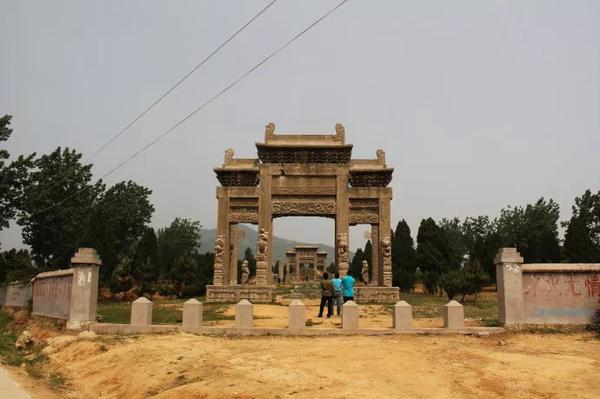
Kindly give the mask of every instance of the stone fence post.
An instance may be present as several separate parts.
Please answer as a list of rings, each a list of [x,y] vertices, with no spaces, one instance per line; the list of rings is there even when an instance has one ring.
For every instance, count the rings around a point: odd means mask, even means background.
[[[506,325],[523,323],[524,318],[524,305],[523,286],[522,265],[524,261],[520,254],[516,248],[500,248],[494,260],[496,266],[497,292],[499,312],[499,321]]]
[[[84,324],[96,321],[96,315],[98,295],[99,275],[99,269],[102,263],[100,258],[95,249],[91,248],[79,248],[77,252],[71,259],[71,264],[73,272],[71,295],[70,316],[67,324],[67,328],[72,329],[80,329]]]

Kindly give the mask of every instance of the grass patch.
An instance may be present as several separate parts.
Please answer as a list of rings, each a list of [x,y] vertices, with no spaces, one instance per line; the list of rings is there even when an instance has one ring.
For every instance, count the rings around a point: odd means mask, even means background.
[[[184,300],[159,300],[154,302],[153,311],[153,324],[177,324],[182,322],[182,308]],[[102,322],[107,323],[126,324],[130,323],[131,305],[129,302],[99,302],[97,311],[102,317]],[[233,320],[235,316],[223,314],[230,304],[203,304],[203,321]]]
[[[463,303],[466,318],[481,320],[482,324],[489,326],[498,325],[498,307],[495,293],[483,293],[478,295],[477,302],[471,297],[467,297]],[[442,317],[442,311],[443,307],[448,301],[447,297],[443,296],[427,294],[413,294],[401,293],[400,298],[413,306],[413,314],[415,318],[437,318]]]
[[[185,300],[159,300],[154,302],[153,307],[153,324],[175,324],[181,322],[182,316],[182,305]],[[131,302],[99,302],[97,312],[102,316],[102,322],[106,323],[129,324],[131,315]]]
[[[49,375],[48,379],[48,383],[51,388],[55,390],[60,390],[64,389],[67,385],[67,382],[64,376],[60,373],[54,373]]]
[[[13,318],[5,313],[0,311],[0,359],[2,363],[11,366],[18,367],[24,364],[28,374],[34,378],[41,378],[42,374],[39,366],[44,362],[48,360],[47,356],[39,353],[41,349],[39,346],[35,346],[26,351],[19,350],[15,345],[16,340],[23,331],[24,327],[14,322]]]

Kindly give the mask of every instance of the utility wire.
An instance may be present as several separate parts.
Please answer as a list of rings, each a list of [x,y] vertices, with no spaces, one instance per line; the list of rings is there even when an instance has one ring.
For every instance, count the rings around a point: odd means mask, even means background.
[[[91,160],[130,128],[143,117],[166,97],[176,88],[197,70],[214,56],[218,52],[247,27],[279,0],[272,0],[253,17],[249,20],[234,33],[231,35],[185,75],[174,84],[164,93],[152,103],[105,143],[86,158],[86,161]],[[32,203],[47,194],[53,187],[49,187],[30,201]]]
[[[163,94],[145,109],[110,139],[92,154],[89,158],[91,160],[124,133],[132,126],[152,109],[197,70],[215,55],[219,51],[261,15],[274,4],[278,0],[272,0],[252,18],[248,21],[240,28],[215,49],[198,64],[185,75],[181,78]]]
[[[134,159],[149,148],[158,142],[208,105],[224,94],[257,69],[273,57],[291,44],[334,12],[349,0],[342,0],[333,8],[305,28],[263,59],[250,69],[227,86],[201,105],[195,109],[182,119],[120,163],[101,176],[99,180],[103,179],[110,175]],[[58,202],[31,215],[33,217],[56,207],[88,188],[84,187]]]

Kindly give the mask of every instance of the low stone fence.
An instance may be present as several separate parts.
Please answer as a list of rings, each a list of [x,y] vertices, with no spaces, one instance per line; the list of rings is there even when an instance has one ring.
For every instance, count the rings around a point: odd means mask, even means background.
[[[29,301],[31,298],[31,283],[27,282],[13,282],[0,286],[0,307],[5,306],[17,308],[27,308],[29,305]]]
[[[101,261],[95,250],[91,248],[80,248],[71,260],[71,269],[46,272],[38,274],[32,281],[33,287],[33,294],[32,315],[67,320],[67,328],[80,328],[82,324],[95,321],[97,304],[98,290],[99,268]]]
[[[600,307],[600,264],[524,264],[523,259],[515,248],[501,248],[495,258],[498,291],[499,319],[503,324],[587,324],[593,320],[595,310]]]
[[[235,305],[235,321],[233,327],[209,327],[203,325],[203,304],[192,298],[183,304],[182,325],[152,325],[153,303],[145,297],[141,297],[132,303],[130,324],[121,324],[99,323],[90,324],[90,329],[98,333],[115,334],[164,333],[182,331],[210,335],[292,335],[315,336],[338,335],[384,335],[407,334],[486,334],[503,332],[504,328],[494,327],[465,327],[463,306],[454,300],[449,302],[443,307],[444,328],[413,328],[412,306],[404,301],[400,301],[395,304],[391,322],[393,328],[360,328],[359,305],[352,301],[346,302],[342,308],[342,328],[307,328],[306,323],[306,306],[300,299],[293,300],[288,307],[288,328],[262,328],[254,326],[253,304],[244,298]]]

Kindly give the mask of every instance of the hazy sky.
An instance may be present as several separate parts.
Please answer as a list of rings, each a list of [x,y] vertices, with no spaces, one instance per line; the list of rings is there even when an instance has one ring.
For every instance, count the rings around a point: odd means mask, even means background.
[[[588,188],[598,190],[600,179],[600,1],[380,1],[352,0],[327,19],[180,128],[108,179],[109,183],[131,179],[153,189],[154,226],[164,226],[177,216],[196,218],[207,228],[216,226],[215,176],[212,168],[222,163],[224,149],[231,146],[240,157],[256,157],[255,142],[263,140],[265,124],[273,120],[279,132],[333,132],[335,122],[343,122],[355,158],[373,158],[378,147],[386,151],[387,163],[395,168],[393,180],[392,224],[405,217],[414,233],[423,217],[497,215],[502,206],[531,203],[541,196],[554,198],[561,206],[562,219],[568,218],[573,198]],[[14,133],[7,145],[11,154],[52,151],[58,146],[71,146],[88,156],[259,10],[269,1],[15,1],[0,0],[0,114],[12,113]],[[137,125],[94,160],[96,175],[101,175],[201,104],[335,4],[337,0],[300,1],[280,0]],[[333,244],[333,219],[286,218],[275,221],[274,234],[290,239]],[[20,243],[19,231],[13,228],[0,233],[3,249]],[[351,229],[351,246],[363,245],[364,226]]]

